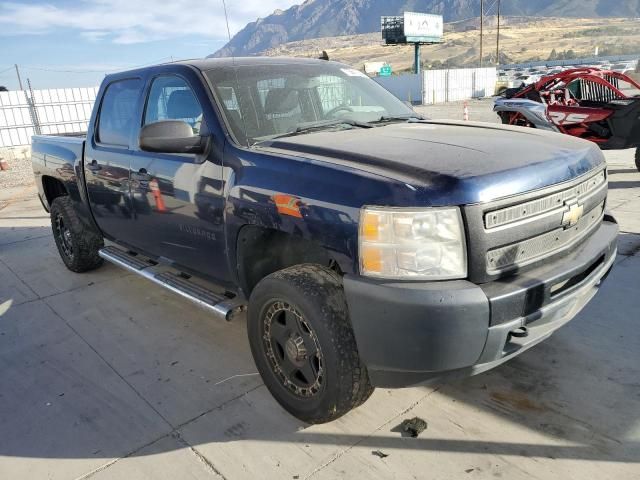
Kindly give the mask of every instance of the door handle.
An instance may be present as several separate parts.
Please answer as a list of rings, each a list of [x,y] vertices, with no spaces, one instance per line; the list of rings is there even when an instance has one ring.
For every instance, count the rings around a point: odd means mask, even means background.
[[[87,166],[88,170],[89,170],[92,172],[96,172],[102,169],[102,168],[94,158]]]
[[[140,168],[138,172],[133,172],[132,176],[135,180],[142,181],[150,181],[152,177],[147,171],[145,168]]]

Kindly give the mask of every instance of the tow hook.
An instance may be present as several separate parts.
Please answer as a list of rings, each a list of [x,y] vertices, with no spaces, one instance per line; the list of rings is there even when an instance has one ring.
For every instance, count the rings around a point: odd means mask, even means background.
[[[529,334],[527,327],[523,326],[514,330],[509,332],[509,333],[511,337],[522,338],[526,338]]]

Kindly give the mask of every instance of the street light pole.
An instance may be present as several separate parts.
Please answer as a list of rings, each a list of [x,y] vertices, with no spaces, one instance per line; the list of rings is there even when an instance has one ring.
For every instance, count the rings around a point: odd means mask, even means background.
[[[496,65],[499,65],[500,63],[499,55],[500,51],[500,31],[501,9],[501,0],[498,0],[497,7],[497,31],[496,52]]]
[[[480,68],[482,68],[483,64],[483,31],[484,9],[484,0],[481,0],[481,5],[480,26]]]

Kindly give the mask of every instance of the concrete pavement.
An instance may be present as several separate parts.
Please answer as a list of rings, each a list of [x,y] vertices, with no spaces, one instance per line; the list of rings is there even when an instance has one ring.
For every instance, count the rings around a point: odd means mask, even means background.
[[[544,343],[489,373],[446,386],[400,390],[378,390],[365,405],[332,424],[309,427],[286,414],[270,396],[257,375],[249,351],[243,322],[222,323],[175,295],[110,265],[80,276],[64,269],[50,234],[49,221],[30,186],[0,191],[0,479],[176,479],[220,479],[447,478],[632,479],[640,478],[640,331],[638,327],[640,260],[640,175],[633,166],[631,152],[608,154],[611,176],[610,205],[622,228],[619,262],[597,297],[580,316]],[[417,439],[403,438],[395,427],[415,415],[428,421],[428,429]]]

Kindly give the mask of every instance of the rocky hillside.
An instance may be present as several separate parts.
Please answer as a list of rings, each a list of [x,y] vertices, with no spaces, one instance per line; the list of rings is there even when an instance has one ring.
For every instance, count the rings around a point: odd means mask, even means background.
[[[323,37],[360,34],[379,31],[380,25],[380,17],[386,15],[398,15],[405,11],[428,12],[442,14],[447,22],[455,21],[480,16],[480,0],[307,0],[300,5],[294,6],[284,11],[280,10],[267,17],[248,24],[244,29],[237,33],[227,45],[213,55],[215,56],[250,55],[293,41]],[[624,17],[629,18],[640,17],[640,0],[511,0],[502,2],[504,15],[521,16],[585,17],[593,18],[606,17]],[[495,2],[486,0],[485,4],[489,7]]]
[[[557,59],[583,58],[593,56],[596,46],[605,55],[640,54],[640,22],[634,19],[617,18],[579,19],[540,17],[535,18],[503,17],[502,22],[500,50],[501,54],[500,63],[516,63]],[[365,62],[382,62],[391,64],[395,73],[411,69],[413,65],[413,46],[384,46],[379,33],[364,34],[303,40],[286,43],[260,53],[269,56],[290,56],[318,58],[322,51],[326,51],[331,59],[349,64],[361,70]],[[477,66],[479,59],[479,34],[477,21],[464,21],[446,24],[445,43],[423,47],[423,60],[425,68]],[[487,65],[495,63],[496,36],[495,17],[485,21],[485,41],[484,60]]]

